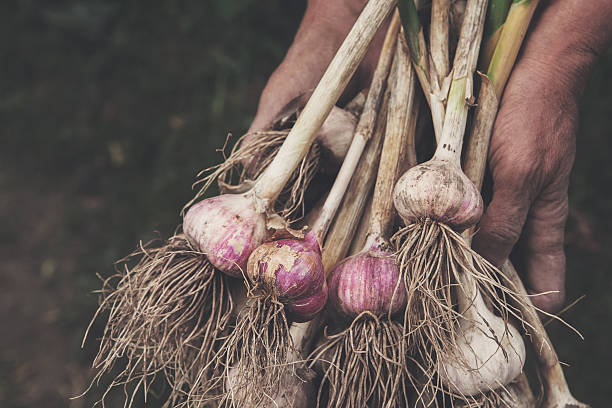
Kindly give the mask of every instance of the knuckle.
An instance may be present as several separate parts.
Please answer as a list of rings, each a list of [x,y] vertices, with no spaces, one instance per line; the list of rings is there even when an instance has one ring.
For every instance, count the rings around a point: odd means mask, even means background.
[[[494,244],[497,246],[504,247],[511,249],[517,241],[521,231],[521,223],[517,222],[501,220],[498,219],[487,223],[486,227],[481,232],[481,239],[487,240],[490,244]]]

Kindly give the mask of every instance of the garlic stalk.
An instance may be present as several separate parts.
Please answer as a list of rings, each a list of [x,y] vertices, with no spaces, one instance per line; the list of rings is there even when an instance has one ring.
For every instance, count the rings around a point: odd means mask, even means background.
[[[493,315],[479,299],[481,291],[494,301],[494,305],[504,316],[513,313],[503,299],[512,292],[500,283],[495,268],[471,250],[458,233],[474,225],[482,216],[483,204],[479,191],[461,170],[460,163],[463,139],[469,105],[472,98],[472,79],[478,56],[487,2],[482,0],[468,0],[460,37],[453,65],[453,74],[441,137],[432,159],[407,171],[396,184],[394,198],[396,209],[407,225],[394,236],[394,242],[399,246],[398,260],[405,276],[407,291],[413,294],[409,303],[410,341],[419,351],[417,356],[426,372],[438,369],[441,378],[447,387],[463,395],[487,391],[490,384],[497,384],[498,379],[490,377],[478,382],[470,381],[469,375],[458,379],[452,375],[460,369],[478,369],[476,377],[482,377],[491,368],[485,358],[499,356],[494,350],[500,349],[502,357],[512,352],[500,347],[516,348],[520,357],[520,344],[515,344],[513,338],[521,338],[512,334],[505,321]],[[487,342],[482,330],[471,332],[465,329],[486,327],[485,321],[494,321],[495,343]],[[477,302],[474,306],[458,311],[454,309],[454,295],[461,296],[462,289],[468,300]],[[482,355],[477,355],[470,349],[471,341],[480,342],[487,348]],[[523,357],[516,360],[521,363],[513,366],[513,372],[522,368]],[[496,290],[502,290],[505,296],[499,297]],[[458,283],[461,288],[453,289]]]
[[[407,346],[403,339],[402,315],[405,309],[407,295],[387,237],[394,220],[392,192],[396,177],[403,164],[402,160],[408,147],[414,148],[414,135],[416,120],[414,115],[415,76],[407,53],[401,46],[396,49],[393,77],[385,137],[372,204],[369,232],[366,244],[360,252],[343,260],[333,269],[328,280],[330,295],[330,311],[339,315],[350,322],[345,330],[326,337],[313,353],[314,358],[322,362],[324,373],[320,391],[327,390],[328,405],[349,407],[370,406],[399,406],[407,403],[411,377],[406,368]]]
[[[311,229],[304,238],[288,238],[264,243],[254,250],[249,257],[246,274],[251,288],[246,306],[238,315],[235,329],[230,334],[221,349],[225,374],[228,381],[224,398],[236,406],[255,405],[269,402],[270,396],[276,394],[278,385],[294,374],[292,362],[295,357],[289,331],[289,322],[303,322],[311,320],[324,306],[328,293],[321,256],[321,245],[358,165],[375,121],[370,113],[377,110],[383,90],[382,86],[370,91],[363,114],[343,163]],[[389,64],[386,50],[381,57],[381,69],[374,78],[379,82],[384,82]],[[231,391],[238,389],[245,391],[238,393]]]
[[[306,366],[306,358],[313,340],[325,318],[322,313],[313,320],[303,323],[292,323],[289,330],[292,346],[288,351],[288,360],[285,364],[284,375],[264,399],[251,396],[247,393],[251,388],[239,386],[237,372],[235,368],[228,374],[226,387],[230,400],[226,405],[236,405],[240,402],[251,401],[255,399],[260,399],[259,406],[266,407],[312,407],[314,397],[313,386],[310,381],[312,376],[312,370]],[[358,169],[354,177],[360,179],[369,177],[369,173],[374,173],[375,166],[366,167],[364,163],[375,163],[374,156],[378,157],[380,153],[380,147],[384,129],[384,119],[387,107],[388,95],[385,95],[381,104],[381,116],[371,126],[377,125],[370,138],[370,132],[366,132],[369,141]],[[342,216],[344,221],[332,225],[328,236],[342,236],[346,239],[350,239],[351,234],[346,232],[354,230],[363,210],[363,206],[355,206],[353,200],[344,200],[338,216]],[[334,265],[343,255],[337,248],[342,242],[337,240],[331,241],[327,240],[323,252],[323,258]],[[363,184],[357,183],[350,183],[346,196],[351,197],[355,195],[357,190],[361,190]],[[376,92],[369,94],[369,97],[375,97]]]
[[[445,94],[443,97],[437,82],[437,74],[433,79],[430,73],[430,54],[426,43],[422,25],[420,24],[417,10],[420,3],[416,5],[414,0],[398,0],[398,8],[402,21],[405,40],[410,51],[411,59],[420,84],[431,111],[435,136],[437,141],[441,136],[444,121],[445,109],[444,104]]]
[[[480,64],[483,67],[488,67],[502,32],[504,23],[507,17],[510,6],[511,0],[490,0],[489,5],[489,10],[487,14],[487,18],[485,23],[484,44],[481,51]]]
[[[543,408],[590,408],[587,404],[580,402],[573,397],[570,391],[557,355],[542,323],[534,307],[518,274],[511,263],[508,261],[502,266],[502,271],[509,280],[513,283],[523,300],[518,306],[527,324],[525,326],[533,345],[543,386],[544,395],[540,407]]]

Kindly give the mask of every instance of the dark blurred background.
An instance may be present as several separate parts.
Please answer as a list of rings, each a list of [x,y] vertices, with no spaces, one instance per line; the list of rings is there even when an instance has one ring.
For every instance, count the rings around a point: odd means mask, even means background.
[[[113,261],[130,252],[140,240],[170,234],[180,221],[178,210],[192,196],[191,186],[197,171],[221,160],[216,148],[222,145],[227,133],[242,134],[252,120],[261,88],[289,46],[305,6],[305,0],[184,0],[180,1],[72,0],[5,0],[0,5],[0,407],[89,407],[102,395],[99,387],[80,399],[68,400],[85,389],[92,375],[90,364],[98,345],[92,339],[81,349],[82,336],[97,304],[98,276],[111,274]],[[609,372],[612,301],[611,249],[612,154],[612,52],[602,57],[592,76],[583,99],[577,158],[571,186],[571,212],[567,234],[568,274],[568,301],[588,295],[563,316],[584,334],[584,341],[556,322],[547,327],[562,359],[569,364],[566,374],[577,397],[598,407],[608,406],[612,383]],[[122,406],[122,394],[111,394],[108,407]],[[147,401],[146,407],[158,407],[156,401]],[[94,326],[94,337],[102,328]]]

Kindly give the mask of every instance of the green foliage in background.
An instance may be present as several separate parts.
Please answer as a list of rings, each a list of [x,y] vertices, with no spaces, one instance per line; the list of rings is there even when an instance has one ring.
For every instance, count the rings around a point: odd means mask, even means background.
[[[171,234],[180,220],[177,212],[192,195],[191,186],[197,172],[223,159],[218,150],[229,131],[237,137],[248,127],[266,79],[281,60],[297,28],[305,3],[297,0],[184,0],[180,1],[86,0],[8,0],[0,4],[0,308],[0,406],[5,408],[40,407],[89,407],[101,394],[97,389],[82,399],[67,401],[86,387],[96,344],[93,338],[82,351],[79,342],[97,303],[93,291],[101,286],[96,274],[109,276],[114,261],[130,252],[139,241]],[[556,323],[549,326],[562,359],[574,366],[566,371],[577,396],[595,406],[605,406],[611,383],[606,371],[610,359],[608,321],[612,311],[612,279],[608,271],[612,261],[609,212],[612,207],[612,165],[610,161],[612,119],[612,54],[605,55],[593,76],[584,99],[576,168],[571,189],[572,213],[568,230],[568,298],[572,299],[586,292],[589,296],[564,316],[586,334],[584,343]],[[108,406],[120,406],[121,394],[112,394]],[[146,407],[159,406],[153,400]],[[101,326],[93,327],[99,336]]]

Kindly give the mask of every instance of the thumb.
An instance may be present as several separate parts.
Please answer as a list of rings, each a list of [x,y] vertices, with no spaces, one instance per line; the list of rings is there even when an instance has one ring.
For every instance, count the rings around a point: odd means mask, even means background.
[[[527,219],[520,244],[520,255],[526,276],[525,284],[529,292],[534,295],[531,299],[534,305],[547,312],[553,313],[559,310],[565,301],[565,262],[564,243],[565,225],[568,213],[567,183],[561,188],[556,188],[553,184],[542,193],[534,203]]]

